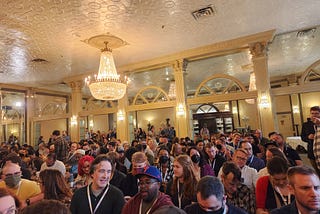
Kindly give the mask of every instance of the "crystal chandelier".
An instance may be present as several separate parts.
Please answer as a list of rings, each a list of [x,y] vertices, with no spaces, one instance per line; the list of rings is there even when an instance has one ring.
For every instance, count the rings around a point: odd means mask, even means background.
[[[253,91],[257,90],[256,87],[256,82],[255,73],[253,72],[251,72],[250,75],[249,90],[247,91]],[[254,104],[255,102],[255,100],[253,99],[245,99],[245,101],[249,104]]]
[[[118,100],[122,98],[126,93],[127,81],[126,77],[122,78],[117,73],[113,57],[111,50],[108,46],[108,42],[104,42],[105,46],[101,53],[99,69],[98,75],[94,75],[94,78],[88,77],[84,80],[88,86],[93,97],[99,100]]]
[[[176,97],[176,87],[175,82],[173,79],[170,83],[168,94],[168,95],[170,99],[175,99]]]

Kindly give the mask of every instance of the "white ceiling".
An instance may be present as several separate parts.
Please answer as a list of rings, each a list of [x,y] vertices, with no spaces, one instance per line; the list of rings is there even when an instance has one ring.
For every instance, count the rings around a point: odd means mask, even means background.
[[[40,87],[65,91],[67,87],[61,84],[64,78],[81,74],[94,72],[98,71],[100,51],[82,41],[96,35],[109,33],[119,37],[127,42],[126,46],[113,50],[116,66],[120,66],[218,42],[269,30],[276,29],[277,35],[268,48],[269,62],[269,70],[272,77],[283,76],[302,72],[311,64],[320,58],[320,29],[298,36],[296,31],[320,25],[320,18],[319,14],[320,0],[187,0],[0,0],[0,83],[16,84],[31,87]],[[196,86],[206,77],[216,73],[226,73],[240,79],[246,84],[249,80],[249,71],[242,68],[250,63],[250,53],[243,52],[238,54],[229,55],[193,62],[188,65],[186,80],[188,90],[195,90]],[[155,72],[132,75],[133,80],[129,88],[130,94],[134,94],[141,85],[156,85],[169,89],[169,83],[167,76],[172,79],[172,72],[170,68],[165,68]],[[216,15],[198,20],[193,19],[191,12],[209,5],[213,5]],[[31,62],[35,59],[44,59],[48,62]]]

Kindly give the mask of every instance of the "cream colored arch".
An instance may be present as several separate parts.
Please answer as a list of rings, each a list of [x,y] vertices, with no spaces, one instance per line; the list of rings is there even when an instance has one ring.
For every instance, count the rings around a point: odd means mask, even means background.
[[[154,103],[162,101],[169,101],[170,99],[168,95],[164,90],[159,87],[155,86],[148,86],[139,90],[139,91],[134,98],[132,105],[138,105],[145,104]]]
[[[196,91],[195,96],[196,97],[205,95],[220,94],[225,94],[235,92],[243,92],[247,91],[244,85],[237,79],[229,75],[223,74],[215,74],[201,82]],[[221,79],[222,83],[217,81],[216,82],[214,81],[218,79]],[[212,83],[216,83],[213,86]]]
[[[307,84],[305,83],[311,82],[310,79],[315,78],[319,79],[320,77],[320,59],[319,59],[308,67],[303,73],[300,80],[300,85]]]

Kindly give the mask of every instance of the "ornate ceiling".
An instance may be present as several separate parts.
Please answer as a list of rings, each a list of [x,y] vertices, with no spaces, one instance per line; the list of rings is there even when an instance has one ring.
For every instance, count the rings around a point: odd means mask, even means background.
[[[284,76],[302,72],[311,64],[320,58],[320,51],[319,28],[298,33],[299,30],[312,28],[320,24],[319,13],[320,1],[316,0],[226,0],[222,1],[212,0],[1,0],[0,5],[0,83],[13,84],[31,87],[37,87],[64,91],[69,90],[62,82],[65,78],[81,74],[89,74],[98,70],[100,51],[88,45],[85,41],[94,36],[109,33],[119,37],[129,44],[113,50],[116,66],[121,66],[185,50],[215,43],[268,30],[275,29],[277,35],[269,46],[268,51],[270,76],[275,77]],[[236,54],[212,58],[190,63],[187,70],[186,81],[188,89],[192,91],[204,78],[217,73],[224,73],[234,76],[245,83],[249,82],[250,55],[247,51]],[[143,85],[157,85],[167,90],[173,74],[169,67],[146,73],[132,75],[133,80],[128,91],[133,94]],[[192,12],[211,5],[213,15],[195,20]]]

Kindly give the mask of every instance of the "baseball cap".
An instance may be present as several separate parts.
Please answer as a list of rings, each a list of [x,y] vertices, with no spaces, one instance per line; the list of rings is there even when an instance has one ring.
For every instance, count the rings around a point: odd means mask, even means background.
[[[144,171],[139,173],[136,175],[138,178],[143,176],[144,175],[148,176],[155,179],[159,182],[162,182],[161,174],[159,170],[155,167],[154,166],[151,166],[147,167]]]
[[[75,154],[78,154],[85,155],[85,150],[81,149],[77,149],[75,152]]]

